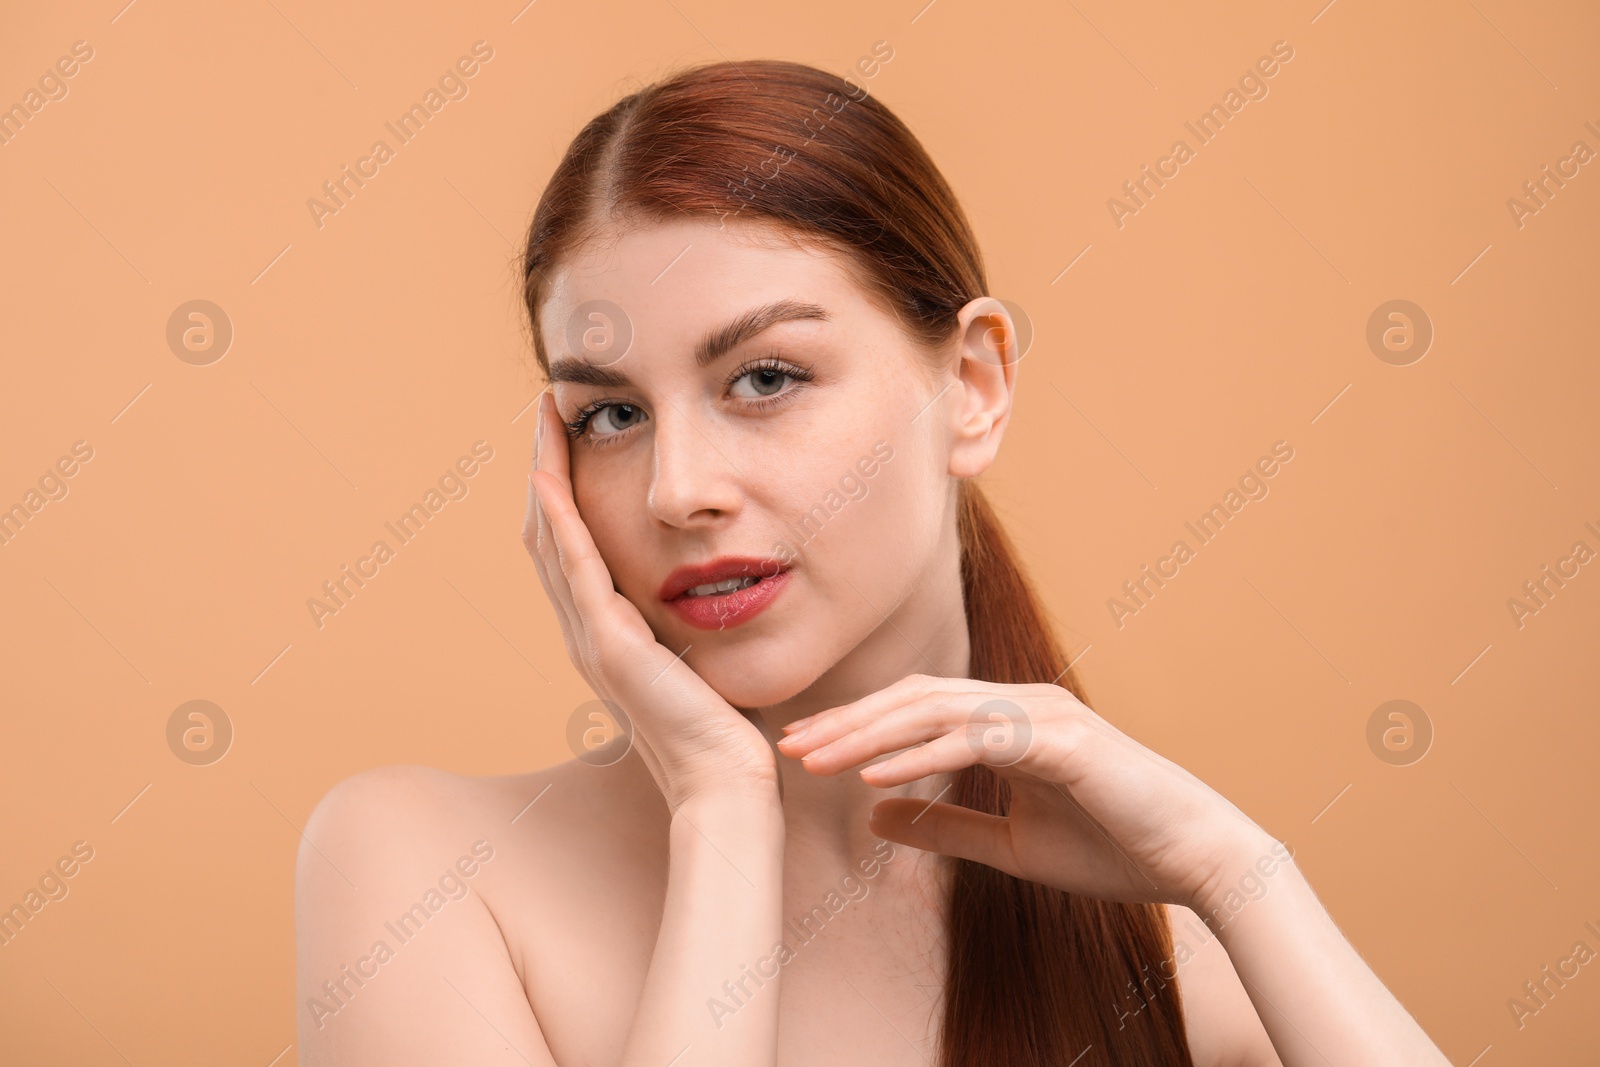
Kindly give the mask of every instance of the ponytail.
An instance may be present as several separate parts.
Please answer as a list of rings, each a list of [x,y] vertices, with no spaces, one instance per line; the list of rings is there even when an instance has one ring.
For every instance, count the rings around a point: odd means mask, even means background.
[[[1019,879],[981,863],[950,857],[949,947],[940,1063],[944,1067],[1094,1067],[1123,1065],[1191,1067],[1177,985],[1160,972],[1172,955],[1171,933],[1162,905],[1116,903],[1079,896]],[[1082,686],[1069,669],[1031,587],[1015,561],[1012,546],[977,484],[965,479],[959,485],[958,520],[963,592],[971,651],[969,676],[984,681],[1019,684],[1054,682],[1083,700]],[[1011,798],[1008,782],[980,763],[957,773],[950,802],[987,813],[1006,816]]]

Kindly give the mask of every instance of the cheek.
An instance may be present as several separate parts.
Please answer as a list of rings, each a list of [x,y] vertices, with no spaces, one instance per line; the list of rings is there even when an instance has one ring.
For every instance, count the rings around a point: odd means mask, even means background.
[[[575,487],[575,496],[583,522],[616,587],[635,602],[648,576],[637,548],[642,542],[638,525],[644,515],[642,506],[630,506],[629,490],[609,475],[603,484],[597,485],[580,480]]]

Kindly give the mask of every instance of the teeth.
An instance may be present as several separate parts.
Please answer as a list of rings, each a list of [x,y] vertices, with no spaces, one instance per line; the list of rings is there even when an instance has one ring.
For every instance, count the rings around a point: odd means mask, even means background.
[[[719,582],[705,584],[691,588],[686,595],[691,596],[703,596],[718,595],[747,587],[756,583],[759,579],[753,575],[740,578],[731,578]]]

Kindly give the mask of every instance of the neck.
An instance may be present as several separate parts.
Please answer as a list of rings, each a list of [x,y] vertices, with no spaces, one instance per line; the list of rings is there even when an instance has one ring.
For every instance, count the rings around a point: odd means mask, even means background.
[[[868,696],[911,674],[951,677],[968,677],[970,650],[960,583],[958,553],[950,552],[942,566],[841,661],[789,701],[752,710],[751,717],[773,742],[782,737],[782,725]],[[930,802],[946,791],[955,774],[941,773],[890,788],[871,787],[859,779],[859,766],[832,776],[814,775],[795,759],[779,752],[776,758],[782,789],[789,854],[808,861],[847,866],[870,854],[877,837],[868,827],[867,815],[879,801],[892,797],[916,797]],[[868,762],[882,763],[895,753],[886,753]]]

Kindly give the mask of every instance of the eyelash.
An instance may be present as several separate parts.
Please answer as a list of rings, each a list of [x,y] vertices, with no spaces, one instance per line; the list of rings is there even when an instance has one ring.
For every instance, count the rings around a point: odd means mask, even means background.
[[[772,356],[742,363],[724,382],[724,387],[730,387],[744,377],[762,371],[774,371],[799,382],[811,382],[815,376],[810,372]],[[602,398],[591,403],[578,411],[572,420],[565,422],[567,434],[572,440],[583,437],[589,421],[603,409],[613,406],[638,406],[630,402],[609,398]],[[760,412],[787,402],[799,388],[791,388],[770,396],[745,399],[746,403]],[[611,443],[613,439],[624,436],[624,430],[597,438],[589,438],[592,447],[602,447]]]

